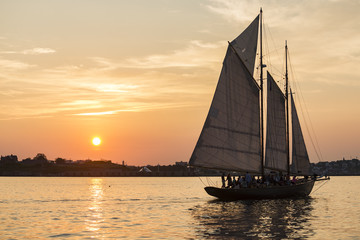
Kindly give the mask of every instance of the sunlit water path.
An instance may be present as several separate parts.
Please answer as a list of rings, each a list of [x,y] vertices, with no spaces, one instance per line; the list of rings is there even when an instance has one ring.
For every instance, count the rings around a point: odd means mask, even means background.
[[[326,184],[314,192],[308,199],[293,199],[225,202],[215,200],[204,192],[202,182],[198,177],[168,178],[145,177],[131,178],[63,178],[31,177],[0,177],[0,239],[117,239],[121,238],[184,239],[208,239],[227,238],[250,239],[284,238],[297,239],[360,239],[360,204],[358,198],[360,192],[359,177],[334,177]],[[212,178],[208,181],[219,182],[219,178]]]

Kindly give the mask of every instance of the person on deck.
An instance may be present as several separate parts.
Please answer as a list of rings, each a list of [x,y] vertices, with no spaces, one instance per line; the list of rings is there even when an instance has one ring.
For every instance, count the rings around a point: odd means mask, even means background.
[[[237,180],[234,175],[233,180],[233,188],[235,189],[239,189],[240,188],[239,181],[238,181],[240,177],[239,176]]]
[[[241,188],[242,179],[242,178],[243,177],[239,176],[238,175],[237,183]]]
[[[285,179],[286,185],[290,185],[291,183],[290,179],[290,175],[288,174],[286,174]]]
[[[228,174],[227,176],[227,180],[226,178],[228,184],[227,188],[233,187],[232,186],[232,179],[230,174]]]
[[[246,184],[245,176],[243,176],[242,179],[242,186],[240,187],[245,187],[243,188],[247,187],[247,182]]]
[[[249,172],[247,172],[245,176],[245,180],[247,184],[247,187],[250,187],[250,184],[252,180],[252,178]]]
[[[233,183],[232,187],[234,188],[237,184],[236,178],[237,177],[233,176]]]
[[[280,185],[280,177],[278,173],[276,173],[274,181],[275,181],[275,185]]]
[[[270,184],[270,174],[269,174],[265,176],[264,182],[267,188]]]
[[[222,183],[222,188],[225,188],[226,181],[225,180],[225,174],[223,173],[221,177]]]

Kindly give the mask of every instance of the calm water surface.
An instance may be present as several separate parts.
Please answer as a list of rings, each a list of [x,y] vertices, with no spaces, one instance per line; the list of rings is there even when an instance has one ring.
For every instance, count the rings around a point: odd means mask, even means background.
[[[305,199],[266,200],[222,202],[207,195],[203,189],[205,183],[209,181],[219,183],[219,178],[151,178],[88,178],[0,177],[0,239],[118,239],[122,238],[137,239],[257,239],[360,239],[360,177],[334,177],[322,187],[322,182],[317,183],[310,197]]]

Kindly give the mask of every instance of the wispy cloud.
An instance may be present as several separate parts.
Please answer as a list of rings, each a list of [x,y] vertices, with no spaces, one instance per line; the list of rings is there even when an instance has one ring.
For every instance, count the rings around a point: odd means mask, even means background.
[[[14,50],[0,51],[0,54],[17,54],[30,55],[34,55],[51,54],[56,53],[56,50],[49,48],[40,48],[39,47],[35,48],[29,49],[17,51]]]
[[[253,1],[249,1],[245,0],[246,1],[230,0],[211,0],[206,6],[209,10],[217,14],[221,15],[226,19],[231,22],[234,21],[243,22],[241,21],[246,21],[253,18],[254,16],[254,12],[257,12],[258,0]]]
[[[218,42],[206,42],[196,40],[188,42],[183,48],[173,50],[166,54],[154,54],[147,56],[120,60],[101,57],[92,57],[82,64],[59,66],[38,71],[34,69],[31,76],[25,78],[21,71],[9,73],[6,77],[7,81],[3,81],[3,90],[10,94],[17,94],[17,100],[7,98],[3,103],[4,111],[0,116],[3,119],[23,117],[34,117],[64,115],[91,116],[112,115],[123,112],[148,111],[159,109],[198,106],[198,99],[213,90],[226,46],[226,41]],[[13,68],[24,70],[32,66],[21,62],[9,61],[7,65],[13,64]],[[208,79],[213,79],[210,85]]]
[[[135,89],[139,87],[134,85],[118,84],[99,84],[96,88],[96,90],[100,92],[115,93],[125,93]]]
[[[131,58],[119,64],[119,67],[127,67],[136,68],[151,69],[168,68],[173,67],[186,68],[203,67],[211,65],[219,61],[218,54],[219,56],[220,49],[227,45],[225,41],[217,42],[205,42],[194,40],[189,42],[185,48],[176,50],[168,54],[161,54],[151,55],[140,58]]]
[[[0,59],[0,68],[1,68],[5,70],[22,70],[30,68],[36,66],[31,64],[30,64],[20,61],[14,60]]]
[[[72,106],[89,105],[98,105],[100,102],[96,100],[76,100],[74,101],[61,103],[60,105],[65,106]]]
[[[102,57],[94,57],[90,58],[97,66],[93,70],[102,71],[112,71],[117,69],[126,68],[156,70],[164,68],[185,68],[204,67],[208,67],[219,61],[218,55],[223,53],[219,50],[225,46],[226,46],[226,41],[216,42],[205,42],[197,40],[193,40],[188,42],[184,48],[177,49],[167,54],[155,54],[134,58],[123,59],[122,61],[114,60]]]
[[[189,107],[194,107],[194,105],[192,104],[186,104],[166,103],[158,103],[156,104],[150,103],[146,104],[142,104],[142,105],[137,104],[133,106],[129,106],[125,107],[122,109],[112,110],[100,112],[94,112],[76,113],[71,115],[80,116],[95,116],[108,115],[112,115],[117,114],[123,112],[135,112],[150,111],[163,109],[167,109],[171,108],[172,109],[176,108]]]
[[[57,52],[53,49],[49,48],[32,48],[34,49],[29,49],[22,51],[23,54],[28,55],[34,55],[47,54],[51,54]]]
[[[81,113],[73,114],[71,115],[82,116],[93,116],[110,115],[115,114],[121,112],[126,112],[135,111],[133,110],[115,110],[111,111],[99,112],[95,112]]]

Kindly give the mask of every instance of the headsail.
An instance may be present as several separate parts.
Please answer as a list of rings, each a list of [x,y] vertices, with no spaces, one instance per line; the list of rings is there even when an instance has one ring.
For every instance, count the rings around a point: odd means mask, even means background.
[[[233,46],[237,53],[241,58],[244,63],[251,74],[252,75],[253,75],[255,62],[258,38],[259,20],[259,14],[248,27],[236,38],[231,42],[232,47]]]
[[[260,126],[259,89],[250,73],[230,44],[227,50],[219,80],[209,112],[201,133],[190,160],[189,164],[193,166],[234,171],[245,171],[261,173],[260,142]]]
[[[292,159],[292,161],[291,172],[295,174],[304,175],[310,175],[312,174],[310,166],[310,163],[306,147],[301,129],[301,128],[299,120],[295,106],[293,97],[291,92],[290,90],[291,100],[292,123],[293,142]]]
[[[284,95],[268,71],[267,74],[267,125],[266,144],[265,167],[271,169],[283,171],[287,171],[286,132],[285,107],[285,97]]]

